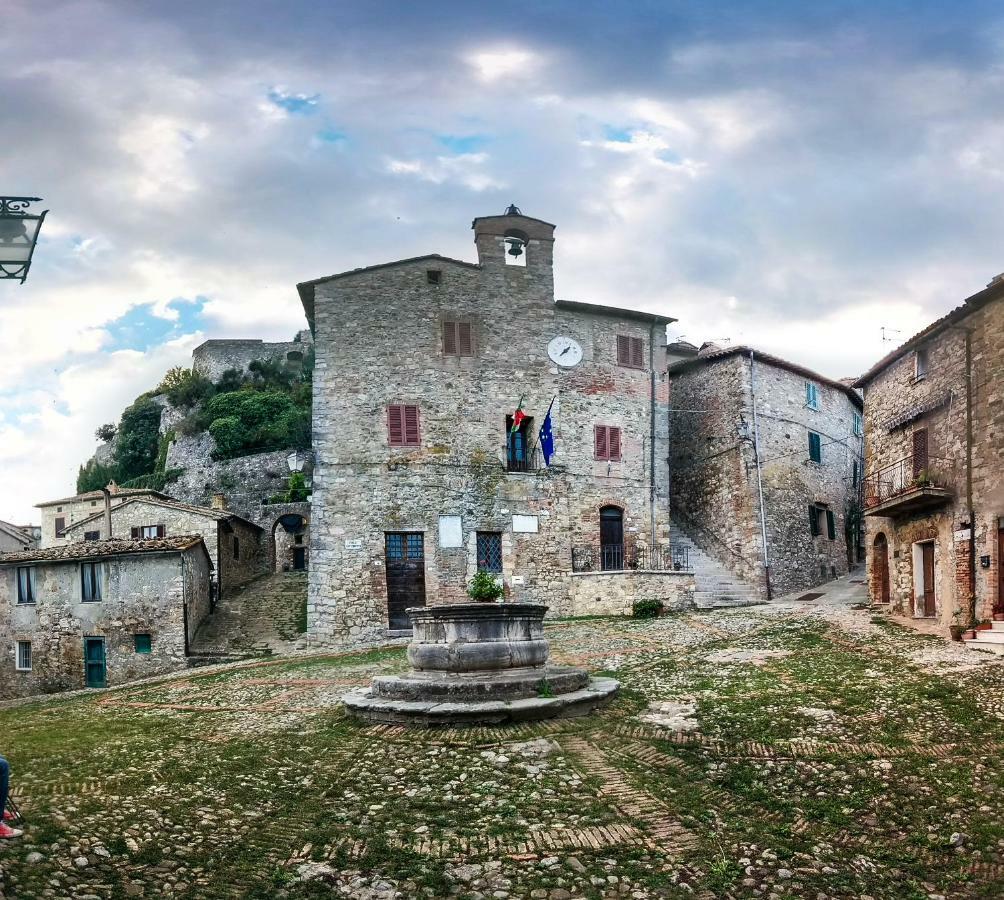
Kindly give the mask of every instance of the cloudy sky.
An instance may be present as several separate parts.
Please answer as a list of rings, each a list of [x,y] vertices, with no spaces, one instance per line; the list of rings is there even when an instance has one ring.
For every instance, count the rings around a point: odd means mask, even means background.
[[[751,343],[838,377],[858,373],[891,347],[880,340],[883,325],[905,338],[1004,271],[1004,11],[999,3],[830,2],[477,2],[143,0],[4,0],[0,37],[0,193],[42,196],[50,211],[28,283],[0,282],[0,519],[37,522],[33,503],[72,492],[77,467],[97,445],[92,433],[210,336],[288,339],[304,324],[294,283],[344,269],[432,251],[474,260],[470,220],[517,202],[526,213],[556,223],[557,296],[663,312],[680,319],[673,336]]]

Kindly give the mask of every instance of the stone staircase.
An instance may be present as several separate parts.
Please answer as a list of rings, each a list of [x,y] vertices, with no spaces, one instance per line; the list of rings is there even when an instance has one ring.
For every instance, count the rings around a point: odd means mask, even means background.
[[[962,643],[973,649],[994,653],[998,655],[1004,655],[1004,622],[993,621],[990,629],[977,630],[975,638],[964,639]]]
[[[189,666],[207,665],[263,655],[288,653],[295,648],[305,626],[307,585],[307,574],[304,570],[267,574],[246,584],[237,592],[219,603],[214,611],[200,627],[190,647]]]
[[[700,548],[675,521],[672,526],[671,543],[688,549],[690,565],[694,572],[696,589],[694,598],[697,609],[711,609],[746,606],[763,602],[757,591],[744,581],[733,574],[715,558]]]

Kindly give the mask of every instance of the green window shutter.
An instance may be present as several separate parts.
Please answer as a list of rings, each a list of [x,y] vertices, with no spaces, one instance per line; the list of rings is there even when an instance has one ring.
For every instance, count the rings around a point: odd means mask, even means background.
[[[808,508],[810,528],[810,533],[812,536],[816,536],[820,533],[819,529],[818,510],[816,506],[810,504]]]
[[[819,434],[813,432],[809,432],[809,454],[810,460],[817,463],[821,462],[821,439]]]
[[[152,652],[152,638],[150,634],[134,634],[135,650],[136,653],[144,654],[148,654]]]
[[[826,510],[827,534],[829,540],[835,540],[836,536],[835,521],[833,510]]]

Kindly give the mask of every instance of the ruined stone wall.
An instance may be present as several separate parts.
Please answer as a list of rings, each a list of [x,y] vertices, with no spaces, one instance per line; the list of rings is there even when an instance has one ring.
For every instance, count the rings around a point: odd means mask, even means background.
[[[430,605],[465,599],[466,583],[474,573],[477,530],[502,532],[504,590],[511,599],[550,603],[555,614],[568,607],[571,554],[575,544],[599,544],[599,507],[608,502],[624,508],[625,543],[651,544],[649,413],[651,372],[617,367],[615,341],[618,333],[644,338],[646,363],[652,334],[648,322],[562,310],[554,305],[550,242],[531,240],[526,268],[504,266],[501,238],[481,237],[482,268],[433,259],[366,271],[317,285],[315,295],[314,447],[316,456],[311,528],[311,570],[308,609],[311,637],[317,643],[380,641],[388,625],[384,539],[388,531],[415,531],[425,536],[425,595]],[[552,398],[556,454],[552,468],[534,473],[508,473],[504,470],[505,416],[512,413],[522,394],[535,436]],[[387,442],[387,404],[418,403],[421,411],[421,447],[392,449]],[[459,317],[474,325],[476,356],[471,360],[443,355],[442,320]],[[624,437],[623,461],[611,463],[594,460],[593,424],[621,425]],[[577,369],[559,371],[546,356],[547,341],[564,332],[581,341],[584,359]],[[664,444],[657,448],[655,542],[669,535]],[[460,516],[463,536],[459,547],[440,546],[439,516]],[[513,527],[517,516],[536,516],[536,533],[522,533]],[[430,284],[425,272],[432,267],[442,272],[440,284]],[[665,383],[659,379],[657,402],[665,415]]]
[[[104,637],[108,686],[185,667],[184,614],[186,565],[196,616],[208,607],[208,594],[205,603],[197,600],[204,588],[195,582],[208,580],[208,561],[202,548],[195,547],[183,553],[139,554],[103,560],[103,599],[97,602],[81,602],[80,561],[36,563],[37,602],[33,605],[16,605],[16,566],[0,566],[0,644],[9,649],[0,655],[0,697],[4,698],[84,688],[84,637]],[[16,672],[13,651],[16,640],[32,642],[33,667],[31,672]],[[135,634],[151,634],[151,654],[136,653]],[[201,622],[189,621],[190,633]]]
[[[226,370],[233,369],[244,372],[252,362],[276,359],[294,368],[299,368],[304,355],[309,351],[312,342],[309,330],[299,332],[294,342],[265,342],[259,339],[216,339],[206,341],[193,351],[192,370],[212,381],[217,381]]]
[[[664,612],[694,609],[694,576],[690,573],[664,572],[591,572],[572,574],[569,583],[569,600],[562,614],[573,616],[598,615],[631,616],[635,601],[655,600],[663,604]]]

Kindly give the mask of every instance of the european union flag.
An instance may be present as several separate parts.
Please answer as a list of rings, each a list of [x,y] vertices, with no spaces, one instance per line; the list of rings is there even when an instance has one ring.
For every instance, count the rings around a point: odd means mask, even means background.
[[[553,407],[553,399],[551,405],[544,420],[539,433],[539,443],[544,458],[545,464],[549,466],[554,453],[554,442],[552,430],[551,408]]]

